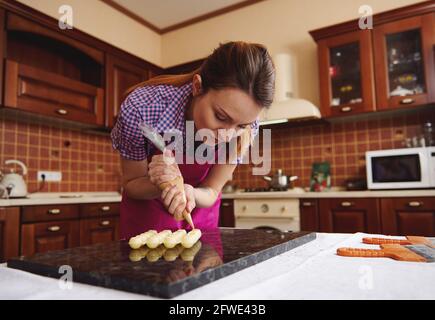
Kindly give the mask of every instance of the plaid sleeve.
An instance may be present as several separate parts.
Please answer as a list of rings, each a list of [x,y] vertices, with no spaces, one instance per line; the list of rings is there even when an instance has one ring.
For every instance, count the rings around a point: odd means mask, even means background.
[[[127,97],[121,105],[121,109],[114,127],[111,132],[112,145],[114,149],[118,150],[122,157],[129,160],[141,161],[147,158],[147,148],[146,141],[140,130],[138,125],[142,120],[137,107],[133,102],[131,98]]]

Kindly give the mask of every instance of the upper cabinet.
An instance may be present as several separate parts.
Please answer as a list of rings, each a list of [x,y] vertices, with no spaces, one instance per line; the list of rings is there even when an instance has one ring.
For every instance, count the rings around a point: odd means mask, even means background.
[[[419,105],[434,102],[435,75],[433,51],[435,28],[434,20],[435,14],[427,14],[380,25],[373,30],[375,52],[377,104],[378,109],[396,108],[405,105]]]
[[[373,16],[373,29],[360,29],[358,20],[348,22],[312,31],[310,33],[317,43],[318,47],[319,75],[321,111],[324,117],[335,116],[389,109],[425,105],[435,102],[435,66],[434,62],[435,30],[435,2],[429,1],[379,14]]]
[[[339,115],[344,113],[348,114],[374,110],[375,105],[374,96],[374,91],[373,62],[372,55],[365,53],[372,51],[372,42],[370,30],[362,30],[320,40],[318,43],[319,67],[319,72],[321,91],[321,112],[323,116]]]
[[[8,12],[6,18],[6,33],[4,99],[4,106],[13,108],[22,109],[30,112],[97,125],[104,125],[104,56],[103,52],[67,36],[60,31],[55,31],[40,24],[13,13]]]
[[[21,110],[39,115],[57,118],[96,128],[110,129],[114,124],[127,90],[133,86],[156,75],[163,73],[163,69],[76,29],[60,29],[57,20],[47,16],[25,5],[13,0],[0,1],[0,105],[6,109]]]
[[[133,86],[152,77],[153,73],[144,66],[133,64],[126,59],[122,59],[112,55],[108,54],[106,58],[106,106],[107,110],[106,115],[106,125],[112,128],[114,124],[122,103],[125,98],[126,91]]]

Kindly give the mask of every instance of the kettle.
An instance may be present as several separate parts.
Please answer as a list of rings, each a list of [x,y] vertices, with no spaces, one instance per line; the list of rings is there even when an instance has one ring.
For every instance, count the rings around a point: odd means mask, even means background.
[[[288,176],[282,174],[282,169],[278,169],[276,173],[271,177],[267,176],[263,176],[263,179],[269,182],[271,188],[274,189],[288,189],[292,182],[298,179],[298,176],[292,176],[288,177]]]
[[[27,168],[24,163],[18,160],[6,160],[5,163],[6,165],[13,164],[18,164],[22,169],[22,174],[16,173],[14,169],[9,169],[8,173],[1,172],[2,177],[0,183],[0,189],[6,189],[8,194],[8,198],[21,197],[26,197],[28,193],[26,184],[24,180],[23,176],[27,174]],[[7,171],[4,168],[3,171]]]

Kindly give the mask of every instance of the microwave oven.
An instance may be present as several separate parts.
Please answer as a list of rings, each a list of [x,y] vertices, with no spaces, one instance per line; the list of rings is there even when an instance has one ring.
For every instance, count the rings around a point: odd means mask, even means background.
[[[368,189],[403,189],[426,188],[435,188],[435,147],[420,147],[418,148],[410,148],[370,151],[365,152],[367,180],[367,185]]]

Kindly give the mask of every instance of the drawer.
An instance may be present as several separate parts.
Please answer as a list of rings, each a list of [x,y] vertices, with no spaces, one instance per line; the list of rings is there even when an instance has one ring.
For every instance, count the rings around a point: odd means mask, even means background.
[[[21,255],[31,255],[48,251],[61,250],[74,247],[79,246],[79,242],[80,228],[79,221],[53,221],[51,222],[47,222],[23,224],[21,227]]]
[[[79,205],[43,205],[41,206],[26,206],[22,208],[22,223],[38,222],[47,221],[63,220],[68,219],[74,219],[79,217]]]
[[[435,198],[431,197],[408,197],[406,198],[392,198],[393,205],[394,209],[399,210],[407,210],[405,211],[414,210],[431,210],[429,211],[435,210]]]
[[[87,204],[81,204],[80,207],[80,216],[83,217],[99,217],[110,216],[119,215],[120,211],[120,203],[91,203]]]
[[[236,218],[243,217],[281,218],[286,217],[290,217],[299,218],[299,199],[262,199],[264,200],[256,199],[234,199],[234,213]]]
[[[378,199],[372,198],[331,198],[330,200],[329,198],[331,209],[338,210],[342,209],[345,210],[355,210],[353,209],[360,210],[358,209],[363,210],[369,208],[373,206],[376,206],[377,200]]]

